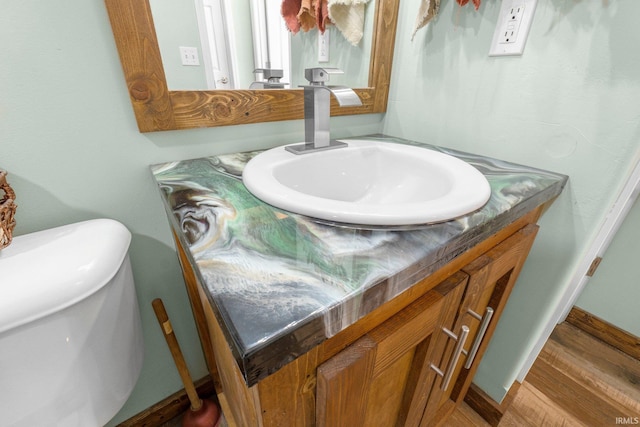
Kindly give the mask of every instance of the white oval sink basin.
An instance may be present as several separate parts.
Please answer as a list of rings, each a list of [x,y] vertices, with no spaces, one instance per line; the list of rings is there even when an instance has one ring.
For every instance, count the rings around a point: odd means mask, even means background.
[[[243,182],[251,193],[266,203],[293,212],[330,221],[354,224],[383,226],[414,225],[447,221],[479,209],[488,201],[492,190],[483,174],[467,163],[455,157],[421,147],[368,140],[347,140],[348,147],[299,155],[288,152],[281,146],[261,153],[248,162],[243,173]]]

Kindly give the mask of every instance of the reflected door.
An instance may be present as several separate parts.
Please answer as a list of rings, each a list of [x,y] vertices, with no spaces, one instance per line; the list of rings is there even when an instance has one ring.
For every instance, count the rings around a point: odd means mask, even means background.
[[[234,71],[232,67],[229,33],[226,27],[228,20],[226,19],[225,6],[222,0],[196,0],[196,11],[202,46],[202,52],[207,81],[208,89],[231,89],[235,88],[235,84]]]

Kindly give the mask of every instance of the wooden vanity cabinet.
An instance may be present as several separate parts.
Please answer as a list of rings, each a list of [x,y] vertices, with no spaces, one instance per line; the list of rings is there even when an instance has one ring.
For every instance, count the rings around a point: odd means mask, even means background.
[[[418,396],[414,396],[416,374],[423,365],[444,349],[448,337],[443,331],[452,329],[467,281],[468,276],[459,271],[394,316],[318,367],[317,372],[316,405],[316,426],[394,426],[398,418],[406,419],[406,414],[421,418],[424,404]]]
[[[322,365],[318,369],[316,421],[318,426],[434,426],[445,420],[464,397],[531,246],[538,226],[529,225],[476,259],[392,318]],[[434,294],[443,299],[443,307],[425,302]],[[357,404],[347,396],[360,396]],[[413,317],[408,314],[416,310],[422,315]],[[436,316],[440,319],[434,326],[430,320]]]
[[[538,229],[536,225],[530,224],[470,263],[460,270],[469,276],[465,293],[458,311],[454,329],[458,330],[465,324],[469,329],[468,338],[464,344],[464,351],[454,370],[453,379],[444,390],[441,386],[441,378],[434,378],[421,425],[437,425],[444,420],[464,398],[483,355],[486,349],[533,242]],[[449,342],[441,357],[449,358],[454,349],[454,343]]]
[[[247,387],[206,296],[193,275],[186,271],[185,276],[203,346],[208,348],[205,354],[226,418],[230,425],[243,426],[427,426],[439,425],[464,398],[535,237],[538,227],[534,224],[540,213],[538,209],[501,230],[340,333],[317,346],[251,387]],[[493,310],[493,316],[480,327],[488,306]],[[463,366],[471,359],[474,342],[477,350],[468,367]],[[444,386],[443,377],[450,373],[449,385]],[[189,269],[181,252],[182,269]],[[465,328],[469,331],[460,348],[457,344],[463,339]]]

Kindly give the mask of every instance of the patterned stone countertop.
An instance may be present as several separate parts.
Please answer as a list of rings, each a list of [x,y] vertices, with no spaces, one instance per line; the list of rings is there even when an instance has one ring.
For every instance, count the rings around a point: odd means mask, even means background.
[[[275,208],[258,200],[243,185],[241,176],[244,165],[260,151],[215,156],[155,165],[151,167],[173,228],[185,249],[222,327],[247,384],[251,386],[410,287],[460,254],[538,206],[560,194],[567,181],[567,176],[498,160],[386,136],[377,135],[352,139],[374,139],[392,143],[412,144],[453,155],[473,165],[485,175],[491,185],[492,195],[487,204],[478,211],[452,221],[403,229],[360,229],[338,224],[330,224]]]

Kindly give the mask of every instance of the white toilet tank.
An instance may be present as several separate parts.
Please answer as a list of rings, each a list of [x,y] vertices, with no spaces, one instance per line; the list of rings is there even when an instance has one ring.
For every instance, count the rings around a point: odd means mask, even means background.
[[[114,220],[96,219],[15,237],[11,245],[0,251],[0,425],[26,427],[41,426],[88,427],[104,425],[117,413],[129,396],[140,373],[143,357],[143,341],[139,312],[128,253],[131,234],[123,225]]]

